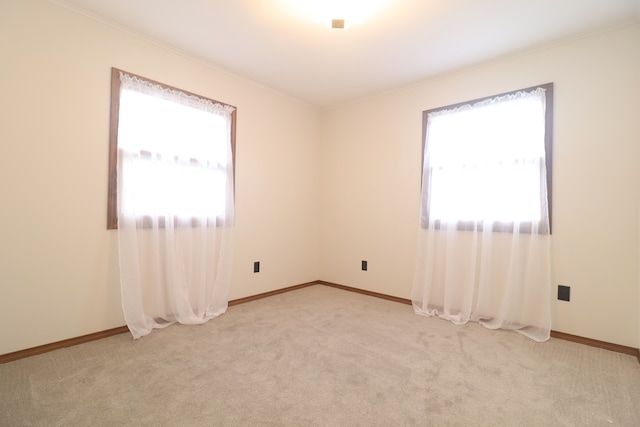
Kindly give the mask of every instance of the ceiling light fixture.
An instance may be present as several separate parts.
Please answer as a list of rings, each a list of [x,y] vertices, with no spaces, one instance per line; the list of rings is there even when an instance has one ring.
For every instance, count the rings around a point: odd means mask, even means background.
[[[312,15],[315,21],[328,25],[332,28],[344,29],[352,25],[363,23],[366,9],[366,1],[360,0],[325,0],[314,2],[313,7]]]
[[[332,19],[331,27],[334,28],[338,28],[343,29],[345,25],[345,20],[343,19]]]
[[[267,4],[271,4],[289,14],[296,20],[305,20],[310,19],[330,28],[345,29],[357,24],[363,24],[365,19],[369,19],[382,16],[383,10],[397,4],[397,0],[264,0]]]

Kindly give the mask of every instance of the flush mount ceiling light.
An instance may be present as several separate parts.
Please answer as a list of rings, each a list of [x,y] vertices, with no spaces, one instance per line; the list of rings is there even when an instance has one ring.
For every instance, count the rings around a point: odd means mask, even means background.
[[[345,28],[345,20],[343,19],[332,19],[331,23],[331,27],[334,28]]]
[[[380,6],[384,1],[378,0],[310,0],[310,11],[314,21],[339,29],[347,28],[353,25],[362,24],[367,16]]]
[[[374,15],[382,13],[383,9],[390,7],[393,2],[396,6],[398,0],[265,0],[277,7],[295,19],[305,21],[309,19],[322,24],[330,28],[345,29],[357,24],[362,24],[365,20],[373,17]]]
[[[315,21],[332,27],[330,28],[347,28],[352,25],[361,24],[364,22],[364,7],[366,2],[359,0],[323,0],[313,2],[312,7],[312,16]]]

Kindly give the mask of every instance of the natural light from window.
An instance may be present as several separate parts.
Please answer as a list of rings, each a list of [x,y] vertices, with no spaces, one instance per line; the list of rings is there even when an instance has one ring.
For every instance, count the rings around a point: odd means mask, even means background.
[[[125,178],[124,197],[130,196],[129,210],[124,215],[151,215],[162,213],[184,218],[201,217],[214,217],[224,214],[225,208],[226,170],[228,160],[224,143],[228,131],[225,119],[221,116],[131,90],[123,90],[120,98],[119,147],[125,160],[133,167],[124,169],[136,175]]]
[[[451,222],[469,222],[476,221],[501,222],[540,221],[543,210],[542,201],[547,196],[542,194],[541,164],[545,163],[545,134],[544,89],[538,89],[543,96],[521,94],[498,100],[494,99],[453,109],[436,111],[428,114],[425,171],[428,175],[429,188],[428,213],[430,221]]]

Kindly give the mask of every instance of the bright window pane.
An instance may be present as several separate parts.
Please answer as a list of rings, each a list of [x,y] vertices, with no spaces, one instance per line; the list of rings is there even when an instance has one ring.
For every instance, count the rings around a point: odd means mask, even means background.
[[[515,96],[506,96],[454,109],[437,111],[428,115],[427,130],[425,174],[428,174],[428,216],[431,221],[450,222],[464,222],[477,221],[500,222],[540,221],[542,217],[545,179],[544,169],[545,165],[545,101],[544,90],[539,89],[526,94],[520,92]]]
[[[123,175],[126,180],[123,184],[124,197],[128,200],[126,214],[139,217],[160,214],[186,218],[199,217],[215,217],[223,214],[225,209],[227,150],[225,145],[228,129],[224,118],[218,115],[130,90],[122,90],[120,103],[119,148],[127,160],[123,163],[127,169]]]

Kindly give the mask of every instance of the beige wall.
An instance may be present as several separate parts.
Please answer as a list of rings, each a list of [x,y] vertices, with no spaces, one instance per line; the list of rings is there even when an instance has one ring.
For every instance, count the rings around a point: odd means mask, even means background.
[[[554,195],[555,282],[573,287],[571,303],[552,302],[555,330],[636,347],[640,346],[639,288],[640,232],[640,120],[640,25],[630,26],[445,76],[377,97],[324,112],[44,0],[8,0],[0,3],[0,145],[1,238],[0,243],[0,354],[74,337],[123,325],[119,288],[116,233],[106,229],[109,69],[113,66],[238,106],[238,115],[234,267],[231,300],[318,279],[409,298],[415,259],[419,205],[421,110],[550,81],[556,83]],[[252,274],[252,261],[261,261],[262,273]],[[360,260],[369,260],[369,272],[360,272]]]
[[[319,167],[318,129],[320,116],[316,109],[210,67],[55,4],[41,0],[4,0],[0,4],[0,142],[2,149],[0,160],[2,204],[0,210],[0,354],[6,353],[124,325],[119,290],[116,231],[106,231],[106,208],[110,70],[113,66],[237,106],[238,110],[234,270],[230,298],[234,299],[318,279]],[[261,261],[262,273],[253,274],[253,261]]]
[[[328,111],[323,114],[321,144],[322,148],[321,245],[320,275],[325,280],[410,299],[416,248],[420,190],[421,114],[423,110],[548,82],[555,82],[554,178],[553,187],[554,231],[553,258],[555,275],[552,308],[554,330],[635,347],[640,345],[638,212],[640,197],[640,23],[628,26],[443,76],[390,93]],[[555,284],[571,285],[571,303],[556,301]],[[369,261],[369,272],[360,271],[360,262],[363,258]]]

